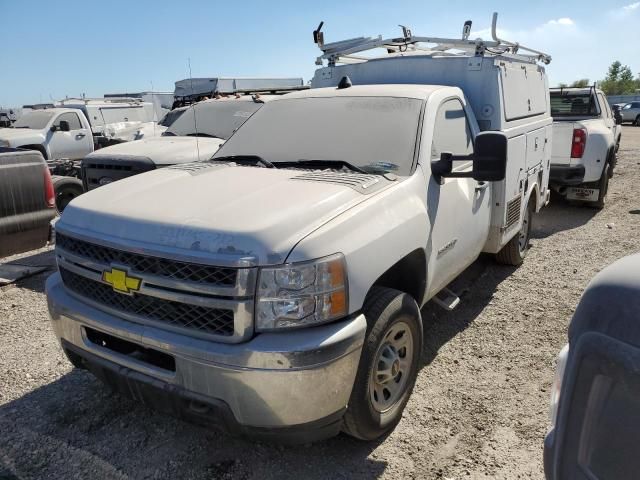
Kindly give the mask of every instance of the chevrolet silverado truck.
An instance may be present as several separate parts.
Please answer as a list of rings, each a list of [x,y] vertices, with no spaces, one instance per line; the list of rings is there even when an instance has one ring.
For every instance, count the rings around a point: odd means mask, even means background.
[[[198,422],[253,436],[295,442],[317,441],[343,431],[364,441],[381,437],[398,423],[414,386],[424,344],[420,308],[431,299],[452,310],[460,299],[446,286],[483,252],[493,253],[500,262],[518,266],[527,253],[532,218],[548,201],[551,122],[545,66],[551,57],[496,37],[494,15],[493,40],[468,40],[468,30],[462,39],[437,39],[438,48],[416,48],[435,40],[405,31],[400,39],[361,39],[325,44],[318,30],[314,36],[323,53],[310,89],[275,98],[253,114],[208,161],[172,166],[115,182],[81,196],[69,205],[56,226],[58,271],[48,279],[46,288],[53,329],[72,364],[89,370],[117,390],[158,409]],[[352,54],[381,47],[384,56],[353,61]]]
[[[96,151],[86,156],[82,162],[82,175],[85,192],[115,181],[148,171],[173,165],[209,159],[226,139],[269,99],[269,96],[259,97],[245,95],[238,98],[233,97],[218,100],[214,99],[203,101],[184,108],[184,111],[161,136],[153,137],[111,146]]]
[[[620,122],[616,120],[603,92],[593,87],[587,88],[558,88],[550,90],[551,111],[553,118],[553,144],[550,185],[557,192],[568,200],[601,209],[605,204],[609,181],[613,174],[616,162],[616,154],[621,136]]]

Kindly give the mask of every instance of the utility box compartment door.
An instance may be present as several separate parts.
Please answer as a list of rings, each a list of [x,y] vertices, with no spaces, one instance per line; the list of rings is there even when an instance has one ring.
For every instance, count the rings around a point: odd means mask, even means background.
[[[505,120],[510,121],[537,115],[544,114],[547,109],[547,98],[548,94],[542,73],[537,66],[517,63],[509,64],[503,62],[499,62]]]

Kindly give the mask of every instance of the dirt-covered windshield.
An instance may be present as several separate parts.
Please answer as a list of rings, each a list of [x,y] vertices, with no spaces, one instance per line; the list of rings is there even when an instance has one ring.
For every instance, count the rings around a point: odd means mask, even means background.
[[[410,175],[413,164],[422,100],[409,98],[373,97],[310,97],[278,100],[268,103],[238,130],[213,157],[255,155],[276,165],[281,162],[314,161],[342,161],[366,171],[390,171],[400,175]]]
[[[13,125],[14,129],[15,128],[42,129],[46,127],[54,113],[46,110],[29,112],[28,112],[21,116]]]
[[[167,135],[186,136],[200,136],[226,139],[230,137],[236,129],[242,125],[254,112],[261,108],[265,104],[248,100],[240,100],[230,99],[228,100],[212,100],[199,103],[194,105],[185,111],[170,127],[166,132]]]

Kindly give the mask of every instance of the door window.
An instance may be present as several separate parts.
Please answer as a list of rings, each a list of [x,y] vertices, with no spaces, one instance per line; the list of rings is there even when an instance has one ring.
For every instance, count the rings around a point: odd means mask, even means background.
[[[83,129],[78,116],[76,113],[68,112],[60,115],[55,121],[54,125],[59,128],[61,121],[67,121],[69,125],[71,131]]]
[[[598,98],[603,110],[603,114],[608,118],[610,118],[613,116],[610,109],[608,102],[607,102],[602,94],[598,93]]]
[[[448,99],[439,106],[436,116],[431,152],[431,158],[437,160],[443,152],[449,152],[456,156],[471,155],[473,152],[473,137],[469,125],[462,103],[457,99]],[[471,160],[454,162],[454,170],[458,170],[470,168],[472,163]]]

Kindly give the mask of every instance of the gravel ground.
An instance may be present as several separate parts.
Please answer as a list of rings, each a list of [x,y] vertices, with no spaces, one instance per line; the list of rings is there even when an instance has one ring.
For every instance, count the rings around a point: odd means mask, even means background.
[[[615,260],[640,249],[640,215],[640,173],[640,128],[625,127],[616,175],[612,178],[607,207],[599,212],[555,202],[535,219],[532,249],[524,265],[517,269],[496,265],[489,256],[480,258],[453,285],[462,295],[461,307],[448,314],[429,304],[423,311],[427,339],[422,370],[401,424],[385,440],[365,444],[343,436],[318,444],[301,447],[280,447],[238,439],[167,418],[112,393],[88,373],[71,369],[51,333],[43,290],[46,272],[0,290],[0,480],[47,478],[183,478],[187,479],[336,478],[542,478],[542,442],[548,425],[547,410],[555,356],[565,342],[567,324],[587,282],[597,272]],[[52,251],[45,249],[22,257],[22,263],[53,266]]]

